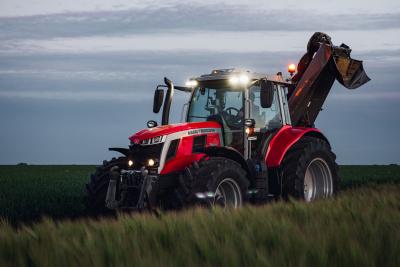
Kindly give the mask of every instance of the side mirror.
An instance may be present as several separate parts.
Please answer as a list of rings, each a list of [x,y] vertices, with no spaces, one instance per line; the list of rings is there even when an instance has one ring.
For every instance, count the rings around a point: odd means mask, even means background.
[[[154,95],[153,110],[154,113],[158,113],[160,110],[163,102],[164,96],[164,91],[161,89],[157,88],[155,91]]]
[[[272,106],[274,94],[274,86],[273,82],[266,80],[261,80],[260,83],[261,90],[260,91],[260,97],[261,107],[264,108],[269,108]]]
[[[149,128],[153,128],[158,126],[157,122],[153,120],[149,120],[147,123],[147,127]]]

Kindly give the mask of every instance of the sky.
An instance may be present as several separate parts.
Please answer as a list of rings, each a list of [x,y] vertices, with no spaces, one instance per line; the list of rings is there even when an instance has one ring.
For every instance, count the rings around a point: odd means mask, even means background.
[[[152,100],[154,89],[166,76],[178,84],[182,84],[190,77],[211,72],[211,69],[237,67],[265,73],[285,72],[288,63],[297,62],[305,51],[307,42],[314,31],[323,31],[330,35],[335,44],[345,43],[353,49],[352,57],[363,60],[366,71],[372,80],[358,90],[347,90],[336,82],[315,124],[329,139],[340,164],[400,164],[400,118],[400,90],[397,82],[400,65],[400,2],[395,0],[373,1],[300,1],[240,1],[236,0],[190,1],[82,0],[78,1],[42,0],[0,0],[0,164],[15,164],[21,162],[32,164],[96,164],[117,155],[106,148],[117,146],[126,147],[129,143],[128,137],[145,126],[148,119],[160,120],[160,115],[152,114]],[[187,100],[188,95],[178,92],[173,100],[172,121],[180,122],[182,106]]]

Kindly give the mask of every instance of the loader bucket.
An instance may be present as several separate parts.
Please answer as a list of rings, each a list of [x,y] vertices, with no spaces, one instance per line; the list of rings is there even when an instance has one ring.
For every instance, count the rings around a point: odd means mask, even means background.
[[[344,86],[349,89],[355,89],[359,87],[369,81],[370,79],[364,70],[362,62],[363,61],[352,59],[348,56],[334,56],[335,66],[336,64],[337,74],[336,79]]]

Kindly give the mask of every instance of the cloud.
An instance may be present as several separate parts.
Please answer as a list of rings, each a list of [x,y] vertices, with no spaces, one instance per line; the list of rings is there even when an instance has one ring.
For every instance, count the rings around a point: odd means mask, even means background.
[[[279,71],[286,73],[286,67],[288,62],[295,62],[301,57],[302,53],[297,51],[265,52],[221,52],[198,50],[194,51],[170,51],[164,52],[144,51],[77,54],[49,54],[5,55],[0,63],[0,98],[8,99],[19,98],[51,100],[80,101],[90,102],[95,101],[130,102],[141,104],[141,100],[151,101],[153,90],[157,84],[161,83],[164,75],[173,80],[175,84],[183,84],[190,77],[210,73],[212,69],[238,67],[257,72],[273,74]],[[397,70],[400,65],[399,51],[382,51],[363,52],[356,54],[356,58],[364,60],[365,68],[372,81],[356,91],[349,91],[338,85],[333,88],[330,97],[337,102],[350,100],[367,102],[376,99],[392,101],[399,101],[400,97],[397,88]]]
[[[147,93],[141,92],[136,92],[130,89],[130,92],[125,91],[120,91],[116,92],[111,90],[109,91],[91,91],[87,90],[77,91],[67,91],[53,90],[17,90],[0,90],[0,99],[18,98],[29,99],[52,100],[74,101],[95,102],[99,101],[116,102],[121,102],[138,103],[144,101],[151,101],[151,95]]]
[[[1,70],[0,68],[0,76],[11,76],[15,77],[22,76],[27,76],[40,78],[51,79],[77,79],[93,81],[103,81],[101,82],[110,81],[131,80],[133,79],[140,80],[142,76],[149,75],[146,71],[135,70],[129,71],[114,71],[110,70],[106,71],[90,70],[81,71],[71,70],[65,70],[43,69],[38,70],[28,69],[13,69]]]
[[[135,8],[124,10],[61,13],[55,14],[18,17],[6,17],[0,18],[0,39],[4,40],[15,39],[39,39],[81,37],[102,35],[115,36],[144,33],[149,34],[158,34],[167,32],[206,31],[314,31],[317,24],[319,29],[324,31],[400,29],[400,14],[390,11],[386,13],[342,14],[329,14],[318,12],[314,10],[303,10],[294,8],[273,10],[254,6],[232,5],[222,5],[218,3],[204,5],[198,4],[187,4],[177,3],[166,7],[152,6],[145,8]]]
[[[162,10],[166,10],[169,8],[175,8],[180,5],[184,4],[195,9],[205,6],[227,7],[232,6],[242,9],[251,9],[261,11],[282,10],[286,10],[295,8],[299,11],[308,11],[317,14],[337,14],[372,13],[376,13],[395,12],[400,10],[400,6],[396,0],[388,0],[372,1],[366,2],[362,0],[354,0],[350,1],[346,0],[326,1],[322,4],[320,0],[312,0],[302,1],[301,4],[296,0],[269,1],[261,0],[244,1],[240,0],[188,0],[183,2],[178,0],[115,0],[111,1],[107,0],[80,0],[78,4],[76,1],[54,0],[42,0],[38,1],[26,0],[5,0],[1,1],[0,17],[8,17],[38,15],[77,12],[85,12],[114,11],[132,9],[138,9],[147,10],[156,8]]]
[[[361,101],[365,102],[372,101],[377,100],[375,101],[395,102],[400,103],[400,92],[391,92],[379,90],[375,92],[365,92],[361,90],[355,93],[334,93],[328,96],[334,100],[345,101]]]
[[[207,51],[230,52],[249,52],[305,51],[305,47],[313,31],[298,31],[294,32],[280,31],[200,31],[198,32],[180,32],[182,33],[171,32],[159,34],[138,34],[119,36],[114,36],[102,35],[87,37],[59,38],[40,40],[33,39],[11,40],[5,40],[0,43],[0,54],[11,53],[17,54],[24,53],[67,53],[72,54],[110,52],[123,51],[121,52],[136,51]],[[396,50],[400,49],[400,38],[393,38],[393,35],[400,35],[400,28],[393,30],[359,31],[339,31],[327,32],[332,36],[335,43],[340,44],[342,40],[352,47],[357,52],[379,49]],[[371,35],[376,36],[380,36],[380,38],[371,38]]]

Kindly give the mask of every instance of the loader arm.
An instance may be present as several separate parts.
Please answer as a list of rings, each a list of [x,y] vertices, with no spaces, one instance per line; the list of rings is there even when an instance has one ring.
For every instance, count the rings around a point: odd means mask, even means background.
[[[363,68],[362,61],[355,60],[350,57],[351,49],[347,46],[343,44],[340,46],[333,46],[330,37],[326,34],[317,32],[311,38],[307,46],[307,52],[301,59],[298,65],[296,74],[292,79],[293,85],[288,97],[289,107],[292,123],[293,126],[299,126],[312,127],[332,87],[335,80],[337,80],[345,87],[349,89],[356,89],[370,80]]]

